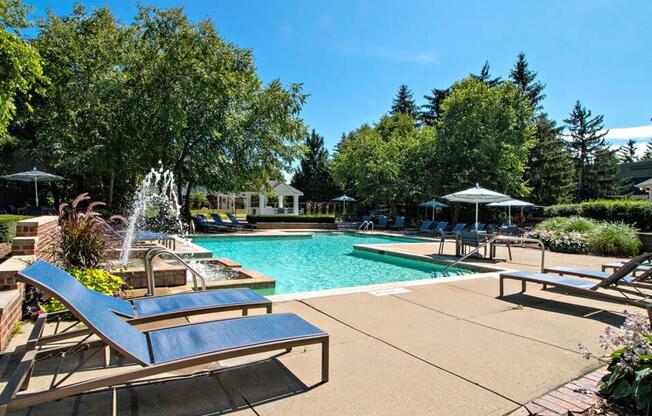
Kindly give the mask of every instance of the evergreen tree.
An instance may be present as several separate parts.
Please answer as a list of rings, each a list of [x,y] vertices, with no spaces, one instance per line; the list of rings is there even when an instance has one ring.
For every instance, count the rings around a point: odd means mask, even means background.
[[[391,115],[404,114],[416,119],[418,115],[418,111],[416,103],[410,90],[406,84],[401,85],[397,94],[393,101],[391,109]]]
[[[479,74],[470,74],[470,76],[478,80],[487,84],[491,87],[494,87],[498,85],[502,82],[501,77],[491,78],[490,73],[490,66],[488,61],[485,62]]]
[[[642,157],[643,160],[648,160],[652,159],[652,139],[650,139],[646,145],[646,148],[643,156]]]
[[[316,133],[314,128],[309,136],[307,136],[305,144],[307,149],[292,180],[292,185],[300,190],[304,193],[304,201],[326,202],[336,196],[338,189],[335,184],[330,170],[328,152],[324,145],[324,138]]]
[[[588,184],[590,194],[592,198],[601,198],[621,195],[625,191],[626,187],[625,182],[619,179],[617,175],[618,171],[619,160],[615,150],[612,150],[607,147],[604,147],[597,150],[595,154],[594,162],[590,167],[591,180]]]
[[[622,163],[629,163],[637,161],[638,159],[636,155],[636,141],[630,138],[625,145],[620,147],[618,157]]]
[[[603,160],[611,161],[603,151],[607,149],[604,139],[607,133],[603,128],[603,115],[598,115],[592,118],[592,112],[583,106],[577,101],[568,119],[564,120],[569,133],[570,139],[569,146],[572,152],[576,167],[578,197],[580,201],[597,197],[595,187],[592,187],[591,175],[595,173],[593,168],[599,153],[603,156]],[[607,188],[603,183],[599,189]]]
[[[434,126],[441,112],[441,105],[444,100],[450,93],[450,88],[442,89],[433,88],[431,95],[425,95],[426,103],[422,107],[421,105],[422,110],[420,116],[422,121],[425,125]]]
[[[521,88],[531,101],[534,110],[537,111],[541,110],[541,101],[545,98],[545,94],[543,94],[544,84],[536,80],[537,73],[528,69],[529,65],[523,52],[518,55],[514,68],[510,72],[510,78]]]
[[[567,202],[571,200],[574,182],[574,167],[572,161],[572,156],[561,133],[563,128],[557,126],[555,121],[548,118],[547,114],[543,113],[535,117],[536,127],[536,143],[529,154],[526,175],[527,182],[532,188],[531,201],[541,205],[548,205]]]

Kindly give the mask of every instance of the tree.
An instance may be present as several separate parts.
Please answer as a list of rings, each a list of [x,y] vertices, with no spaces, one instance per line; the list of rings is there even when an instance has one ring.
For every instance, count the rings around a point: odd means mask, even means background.
[[[528,184],[532,189],[531,200],[535,203],[541,205],[548,205],[562,203],[571,201],[574,184],[575,172],[571,154],[562,135],[563,127],[558,127],[555,121],[548,118],[547,114],[543,113],[535,117],[536,129],[536,142],[529,154],[526,172],[526,177]]]
[[[607,148],[604,138],[608,132],[603,129],[603,115],[598,115],[592,118],[592,112],[584,107],[577,101],[568,119],[564,120],[569,133],[569,146],[573,154],[573,158],[575,162],[577,175],[577,196],[581,201],[597,197],[602,195],[596,194],[596,188],[591,185],[591,176],[595,171],[594,166],[597,154]],[[605,186],[601,186],[600,189],[605,189]]]
[[[652,139],[650,139],[646,145],[645,151],[642,157],[643,160],[648,160],[652,159]]]
[[[441,105],[444,100],[448,95],[450,91],[449,89],[441,89],[433,88],[431,95],[425,95],[426,102],[427,103],[421,106],[422,110],[420,114],[421,121],[426,125],[430,126],[434,126],[441,112]]]
[[[443,102],[441,115],[438,122],[437,137],[433,151],[438,157],[437,169],[427,173],[440,194],[454,192],[479,182],[498,191],[515,196],[523,196],[528,194],[529,188],[523,177],[530,147],[534,144],[535,127],[532,118],[532,109],[528,100],[517,87],[510,83],[503,83],[492,88],[488,83],[470,77],[455,84],[452,88],[449,97]]]
[[[537,73],[529,69],[529,65],[523,52],[518,55],[514,68],[510,72],[510,77],[516,85],[520,87],[529,98],[533,108],[536,112],[541,109],[541,101],[545,98],[545,94],[543,92],[545,85],[536,80]]]
[[[0,0],[0,75],[0,125],[0,145],[7,139],[7,129],[16,115],[17,107],[17,102],[22,102],[24,107],[31,112],[30,101],[34,93],[42,93],[47,80],[44,76],[38,51],[20,38],[20,30],[29,27],[26,17],[28,9],[20,0]]]
[[[590,194],[592,198],[602,198],[615,196],[619,196],[624,192],[627,187],[623,180],[618,178],[618,166],[620,162],[617,156],[617,152],[606,147],[598,149],[595,153],[594,163],[590,167],[592,181],[589,184]]]
[[[404,114],[409,116],[414,119],[416,119],[418,115],[417,105],[410,90],[406,84],[401,85],[397,94],[393,101],[391,109],[391,115]]]
[[[292,185],[300,190],[304,193],[304,200],[309,201],[322,202],[329,201],[336,196],[338,189],[335,183],[330,170],[328,152],[324,145],[324,138],[316,133],[314,129],[306,138],[306,150],[298,168],[293,176]]]
[[[406,180],[409,175],[408,167],[412,164],[413,151],[424,134],[431,134],[432,128],[420,129],[414,125],[414,120],[405,114],[400,113],[393,116],[385,116],[375,125],[364,125],[348,134],[340,143],[332,163],[334,176],[340,187],[354,195],[362,203],[367,205],[388,204],[395,214],[399,205],[412,200],[417,191],[412,181]]]
[[[636,153],[636,141],[630,138],[625,145],[621,146],[618,152],[618,157],[621,163],[629,163],[634,162],[638,160]]]
[[[485,83],[491,87],[494,87],[498,85],[502,82],[501,77],[491,78],[490,73],[490,66],[488,61],[485,62],[479,74],[468,74],[473,78],[477,80]]]

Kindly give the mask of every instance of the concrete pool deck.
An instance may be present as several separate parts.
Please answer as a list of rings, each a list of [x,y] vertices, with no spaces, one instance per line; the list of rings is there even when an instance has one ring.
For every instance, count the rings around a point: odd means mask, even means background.
[[[256,364],[244,366],[252,357],[222,362],[223,369],[207,373],[199,372],[194,377],[178,379],[179,374],[170,374],[170,379],[117,389],[117,414],[160,415],[214,414],[261,415],[504,415],[548,391],[599,367],[600,362],[583,360],[578,351],[577,342],[585,343],[592,351],[599,352],[597,338],[607,325],[618,326],[622,321],[622,305],[569,296],[551,290],[543,291],[530,284],[527,294],[518,294],[519,283],[507,282],[507,297],[497,300],[498,282],[495,276],[407,287],[400,293],[377,296],[367,292],[274,303],[274,312],[294,312],[331,334],[331,378],[327,384],[317,384],[320,378],[320,347],[297,348],[291,352],[273,357],[262,355]],[[41,415],[50,414],[111,414],[112,391],[100,391],[34,407],[19,414]],[[27,324],[0,359],[0,383],[4,383],[20,356],[21,348],[12,353],[16,346],[23,344],[30,328]],[[58,360],[43,360],[37,368],[30,389],[46,389]],[[83,373],[84,379],[98,372],[103,355],[97,354],[97,362],[89,362]],[[218,315],[206,315],[192,320],[215,319]],[[81,358],[73,358],[71,366]]]

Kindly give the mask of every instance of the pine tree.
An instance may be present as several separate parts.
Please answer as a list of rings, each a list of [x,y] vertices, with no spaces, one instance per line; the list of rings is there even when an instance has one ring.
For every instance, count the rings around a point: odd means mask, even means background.
[[[618,178],[618,170],[619,160],[615,151],[605,147],[598,149],[595,153],[594,162],[590,167],[589,171],[591,175],[591,180],[588,184],[590,192],[592,198],[600,198],[618,196],[622,194],[627,188],[625,182]]]
[[[434,126],[439,115],[441,111],[441,105],[450,92],[450,88],[441,89],[433,88],[431,95],[425,95],[426,102],[427,103],[421,106],[422,110],[420,114],[421,120],[425,125]]]
[[[591,176],[594,172],[593,165],[598,162],[596,160],[599,153],[603,155],[603,159],[607,160],[603,151],[607,148],[604,139],[607,133],[603,128],[603,115],[598,115],[592,118],[592,112],[584,107],[577,101],[568,119],[564,120],[569,133],[570,139],[569,146],[573,154],[577,172],[577,188],[579,201],[597,197],[594,187],[591,186]],[[601,189],[606,188],[602,184]]]
[[[324,145],[324,138],[316,133],[314,128],[309,136],[307,136],[305,144],[307,148],[306,152],[300,163],[299,167],[295,173],[292,180],[292,185],[300,190],[304,193],[304,201],[326,202],[335,197],[338,191],[337,187],[334,182],[329,166],[329,159],[328,152]]]
[[[523,52],[518,55],[514,68],[510,72],[510,77],[516,85],[520,87],[529,98],[535,111],[541,110],[541,101],[545,98],[545,94],[543,92],[545,85],[538,81],[535,81],[537,73],[528,69],[529,65]]]
[[[479,74],[468,74],[472,77],[487,84],[491,87],[494,87],[498,85],[502,82],[501,77],[491,78],[490,73],[490,66],[488,61],[485,62]]]
[[[648,160],[652,159],[652,139],[650,139],[646,145],[646,148],[644,153],[642,157],[642,160]]]
[[[408,115],[413,118],[416,119],[418,115],[417,105],[410,90],[406,84],[401,85],[397,94],[393,101],[391,109],[391,114],[395,115],[400,113]]]
[[[637,161],[638,159],[636,155],[636,141],[630,138],[627,143],[623,146],[621,146],[618,152],[618,157],[622,163],[629,163]]]
[[[547,114],[543,113],[536,117],[536,144],[532,149],[528,158],[526,177],[528,183],[532,188],[531,201],[541,205],[548,205],[566,202],[570,202],[573,189],[575,173],[571,154],[561,133],[563,128],[557,126],[555,121],[548,118]]]

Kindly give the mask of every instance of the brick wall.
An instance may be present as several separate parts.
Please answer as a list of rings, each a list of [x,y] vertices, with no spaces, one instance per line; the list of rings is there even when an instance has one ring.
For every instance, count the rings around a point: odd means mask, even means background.
[[[3,291],[0,296],[0,350],[4,350],[8,341],[8,336],[17,322],[20,320],[22,312],[21,308],[23,295],[23,286],[21,283],[18,288],[13,290]]]
[[[38,257],[48,257],[45,249],[49,235],[58,231],[58,217],[54,216],[42,216],[20,221],[16,225],[16,237],[12,242],[12,256],[36,255]]]

